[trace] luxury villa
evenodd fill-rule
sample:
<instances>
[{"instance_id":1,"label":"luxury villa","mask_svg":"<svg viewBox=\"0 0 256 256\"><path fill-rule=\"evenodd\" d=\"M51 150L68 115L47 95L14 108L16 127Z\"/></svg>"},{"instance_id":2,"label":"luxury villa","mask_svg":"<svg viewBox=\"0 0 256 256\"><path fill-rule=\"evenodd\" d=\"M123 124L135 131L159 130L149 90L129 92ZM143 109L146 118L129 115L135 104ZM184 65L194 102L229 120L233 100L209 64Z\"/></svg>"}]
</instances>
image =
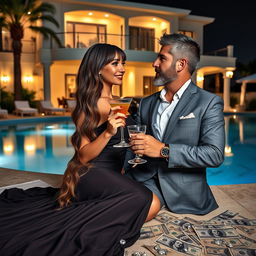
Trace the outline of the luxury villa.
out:
<instances>
[{"instance_id":1,"label":"luxury villa","mask_svg":"<svg viewBox=\"0 0 256 256\"><path fill-rule=\"evenodd\" d=\"M50 100L57 106L57 98L72 98L76 89L75 79L81 59L88 47L97 42L114 44L124 49L127 55L126 74L122 86L115 86L112 93L120 97L146 96L159 89L151 85L155 73L152 64L160 48L157 41L163 33L182 33L188 35L198 42L201 47L201 61L193 77L198 86L204 87L204 77L211 75L216 75L215 83L217 87L221 82L223 86L224 110L230 110L230 80L233 74L236 59L233 55L233 46L230 45L221 50L222 54L208 55L204 53L203 40L204 26L214 22L214 18L190 15L191 10L154 5L110 0L53 0L49 1L56 7L55 19L61 24L58 29L54 28L64 47L60 48L51 40L46 40L26 29L23 42L22 65L22 82L24 87L35 90L37 100ZM2 49L0 49L0 77L1 86L13 92L13 58L11 50L11 41L8 31L2 30Z\"/></svg>"}]
</instances>

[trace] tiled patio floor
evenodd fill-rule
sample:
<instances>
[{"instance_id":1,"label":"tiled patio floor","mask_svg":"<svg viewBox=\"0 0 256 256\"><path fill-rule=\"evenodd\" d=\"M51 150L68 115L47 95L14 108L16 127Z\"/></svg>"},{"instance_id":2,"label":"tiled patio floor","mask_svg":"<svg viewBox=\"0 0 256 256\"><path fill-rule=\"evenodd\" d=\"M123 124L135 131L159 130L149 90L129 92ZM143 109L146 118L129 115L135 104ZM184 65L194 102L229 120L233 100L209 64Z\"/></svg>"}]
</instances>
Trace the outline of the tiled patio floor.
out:
<instances>
[{"instance_id":1,"label":"tiled patio floor","mask_svg":"<svg viewBox=\"0 0 256 256\"><path fill-rule=\"evenodd\" d=\"M190 217L196 220L208 220L217 215L227 210L230 210L234 212L237 212L244 217L254 219L256 218L256 205L255 201L256 189L256 184L241 184L238 185L211 186L211 189L219 205L219 208L212 212L208 214L203 216L199 216L187 214L171 214L179 218ZM53 186L57 187L61 184L62 175L47 174L37 173L0 168L0 187L14 184L26 182L34 180L41 180ZM127 249L125 255L130 256L135 252L146 252L148 256L154 256L148 250L143 247L145 240L139 240L133 245L133 246ZM154 219L144 225L145 226L150 226L155 225L160 223ZM154 244L155 238L146 240L146 244ZM178 253L174 252L170 255L185 255Z\"/></svg>"}]
</instances>

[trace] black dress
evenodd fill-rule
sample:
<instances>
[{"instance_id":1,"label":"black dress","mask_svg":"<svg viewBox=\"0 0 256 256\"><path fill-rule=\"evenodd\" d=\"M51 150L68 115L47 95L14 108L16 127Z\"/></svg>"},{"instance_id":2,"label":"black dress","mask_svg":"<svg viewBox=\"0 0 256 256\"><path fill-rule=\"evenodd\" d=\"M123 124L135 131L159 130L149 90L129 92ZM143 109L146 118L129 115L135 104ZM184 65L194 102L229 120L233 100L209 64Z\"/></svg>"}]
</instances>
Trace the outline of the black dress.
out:
<instances>
[{"instance_id":1,"label":"black dress","mask_svg":"<svg viewBox=\"0 0 256 256\"><path fill-rule=\"evenodd\" d=\"M70 206L61 210L57 210L56 196L58 193L58 189L52 188L34 188L23 190L17 188L6 190L0 195L0 256L72 256L121 256L124 252L124 248L130 246L138 239L141 228L147 216L152 200L152 194L147 188L120 174L126 149L116 149L111 146L120 141L120 135L118 134L111 139L106 147L102 152L92 163L93 167L85 174L81 177L76 190L77 198ZM98 128L96 132L101 133L106 127L106 123Z\"/></svg>"}]
</instances>

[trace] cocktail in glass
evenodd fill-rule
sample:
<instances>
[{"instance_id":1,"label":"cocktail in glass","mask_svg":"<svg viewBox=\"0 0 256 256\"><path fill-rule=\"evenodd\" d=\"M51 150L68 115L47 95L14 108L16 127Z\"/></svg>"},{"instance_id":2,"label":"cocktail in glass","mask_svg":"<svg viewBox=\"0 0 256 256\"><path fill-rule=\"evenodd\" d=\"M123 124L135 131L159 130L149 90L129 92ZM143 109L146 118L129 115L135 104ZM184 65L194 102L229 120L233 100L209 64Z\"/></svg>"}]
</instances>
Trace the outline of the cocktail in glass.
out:
<instances>
[{"instance_id":1,"label":"cocktail in glass","mask_svg":"<svg viewBox=\"0 0 256 256\"><path fill-rule=\"evenodd\" d=\"M146 125L129 125L131 126L127 126L128 131L129 133L129 135L132 139L132 136L137 134L141 133L145 134L146 132ZM128 163L131 164L143 164L147 162L147 160L141 158L139 154L136 154L134 159L129 160Z\"/></svg>"},{"instance_id":2,"label":"cocktail in glass","mask_svg":"<svg viewBox=\"0 0 256 256\"><path fill-rule=\"evenodd\" d=\"M130 104L132 100L132 99L128 98L130 99L114 99L110 101L111 108L112 107L120 106L122 108L114 110L116 114L118 112L121 113L122 113L126 115L129 115L128 109L129 109ZM130 147L130 144L125 141L124 136L124 128L122 125L120 128L121 137L121 141L117 144L116 144L112 147Z\"/></svg>"}]
</instances>

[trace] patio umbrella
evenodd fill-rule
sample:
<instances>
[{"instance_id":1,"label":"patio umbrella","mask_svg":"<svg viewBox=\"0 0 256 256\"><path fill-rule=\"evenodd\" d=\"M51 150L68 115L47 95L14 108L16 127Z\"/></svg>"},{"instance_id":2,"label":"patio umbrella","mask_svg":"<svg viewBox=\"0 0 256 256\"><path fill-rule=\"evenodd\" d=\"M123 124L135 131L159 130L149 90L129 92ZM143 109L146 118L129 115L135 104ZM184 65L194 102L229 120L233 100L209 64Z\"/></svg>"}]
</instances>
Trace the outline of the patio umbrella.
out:
<instances>
[{"instance_id":1,"label":"patio umbrella","mask_svg":"<svg viewBox=\"0 0 256 256\"><path fill-rule=\"evenodd\" d=\"M242 83L241 89L240 100L240 106L244 106L245 105L245 101L246 87L247 83L256 83L256 73L242 78L241 78L235 81L238 83Z\"/></svg>"}]
</instances>

